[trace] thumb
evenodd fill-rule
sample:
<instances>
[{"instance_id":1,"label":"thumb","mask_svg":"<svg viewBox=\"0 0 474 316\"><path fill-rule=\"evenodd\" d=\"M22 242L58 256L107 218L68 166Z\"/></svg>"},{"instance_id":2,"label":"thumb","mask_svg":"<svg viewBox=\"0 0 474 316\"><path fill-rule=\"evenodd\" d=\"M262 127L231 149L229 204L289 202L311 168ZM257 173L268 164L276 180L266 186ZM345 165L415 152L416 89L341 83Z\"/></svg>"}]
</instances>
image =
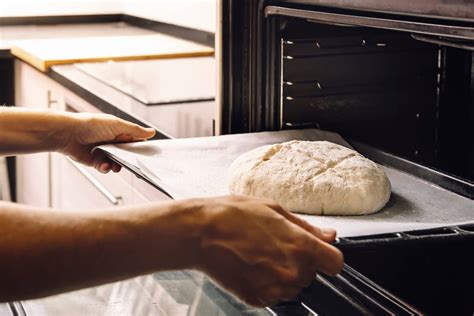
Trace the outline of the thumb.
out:
<instances>
[{"instance_id":1,"label":"thumb","mask_svg":"<svg viewBox=\"0 0 474 316\"><path fill-rule=\"evenodd\" d=\"M155 136L156 132L153 128L147 128L125 121L124 120L122 125L117 131L117 135L114 140L120 142L124 142L137 141L146 140Z\"/></svg>"}]
</instances>

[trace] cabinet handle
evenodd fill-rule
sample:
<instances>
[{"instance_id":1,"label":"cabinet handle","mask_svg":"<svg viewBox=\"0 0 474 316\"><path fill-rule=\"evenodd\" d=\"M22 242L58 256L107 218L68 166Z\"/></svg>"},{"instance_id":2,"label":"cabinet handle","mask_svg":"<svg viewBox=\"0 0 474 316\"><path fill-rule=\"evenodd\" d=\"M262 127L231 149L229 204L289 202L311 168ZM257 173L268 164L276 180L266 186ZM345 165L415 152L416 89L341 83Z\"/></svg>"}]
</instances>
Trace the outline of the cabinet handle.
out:
<instances>
[{"instance_id":1,"label":"cabinet handle","mask_svg":"<svg viewBox=\"0 0 474 316\"><path fill-rule=\"evenodd\" d=\"M115 196L109 191L93 176L83 167L71 159L72 158L67 157L66 159L70 162L70 164L76 168L92 185L98 189L100 193L101 193L114 205L119 205L121 200L122 201L123 201L122 197L118 196L118 197Z\"/></svg>"},{"instance_id":2,"label":"cabinet handle","mask_svg":"<svg viewBox=\"0 0 474 316\"><path fill-rule=\"evenodd\" d=\"M7 201L11 201L11 196L9 179L8 168L6 158L2 157L0 159L0 200Z\"/></svg>"},{"instance_id":3,"label":"cabinet handle","mask_svg":"<svg viewBox=\"0 0 474 316\"><path fill-rule=\"evenodd\" d=\"M50 108L54 105L58 104L58 101L54 99L53 100L52 92L53 91L49 90L47 92L47 107Z\"/></svg>"}]
</instances>

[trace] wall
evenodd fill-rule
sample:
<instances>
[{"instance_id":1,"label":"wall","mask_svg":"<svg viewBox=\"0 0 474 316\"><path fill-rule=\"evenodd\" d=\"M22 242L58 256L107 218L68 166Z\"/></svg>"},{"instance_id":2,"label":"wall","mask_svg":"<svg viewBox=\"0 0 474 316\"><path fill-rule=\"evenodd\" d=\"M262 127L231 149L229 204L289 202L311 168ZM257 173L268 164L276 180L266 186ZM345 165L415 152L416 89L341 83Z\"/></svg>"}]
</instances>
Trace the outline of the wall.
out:
<instances>
[{"instance_id":1,"label":"wall","mask_svg":"<svg viewBox=\"0 0 474 316\"><path fill-rule=\"evenodd\" d=\"M217 0L124 0L124 12L133 15L164 22L188 27L211 32L215 32L216 28L216 6Z\"/></svg>"},{"instance_id":2,"label":"wall","mask_svg":"<svg viewBox=\"0 0 474 316\"><path fill-rule=\"evenodd\" d=\"M197 29L211 32L215 32L216 28L216 6L217 0L0 0L0 17L5 16L29 16L52 15L116 13L122 12L150 19Z\"/></svg>"},{"instance_id":3,"label":"wall","mask_svg":"<svg viewBox=\"0 0 474 316\"><path fill-rule=\"evenodd\" d=\"M30 16L53 15L84 14L117 13L123 12L123 0L0 0L0 16Z\"/></svg>"}]
</instances>

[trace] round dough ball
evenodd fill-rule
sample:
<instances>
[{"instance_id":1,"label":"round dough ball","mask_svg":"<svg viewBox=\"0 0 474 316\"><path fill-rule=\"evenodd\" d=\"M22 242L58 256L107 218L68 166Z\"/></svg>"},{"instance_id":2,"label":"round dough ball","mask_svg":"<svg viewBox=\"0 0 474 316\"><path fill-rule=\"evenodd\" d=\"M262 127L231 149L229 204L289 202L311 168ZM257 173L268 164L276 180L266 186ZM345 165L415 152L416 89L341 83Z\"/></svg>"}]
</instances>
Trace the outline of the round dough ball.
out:
<instances>
[{"instance_id":1,"label":"round dough ball","mask_svg":"<svg viewBox=\"0 0 474 316\"><path fill-rule=\"evenodd\" d=\"M229 187L231 194L273 199L286 209L295 212L318 215L357 215L373 213L379 211L389 200L391 189L390 182L382 169L375 163L364 157L355 151L340 145L324 141L291 141L285 143L263 146L243 154L234 161L230 168L230 176Z\"/></svg>"}]
</instances>

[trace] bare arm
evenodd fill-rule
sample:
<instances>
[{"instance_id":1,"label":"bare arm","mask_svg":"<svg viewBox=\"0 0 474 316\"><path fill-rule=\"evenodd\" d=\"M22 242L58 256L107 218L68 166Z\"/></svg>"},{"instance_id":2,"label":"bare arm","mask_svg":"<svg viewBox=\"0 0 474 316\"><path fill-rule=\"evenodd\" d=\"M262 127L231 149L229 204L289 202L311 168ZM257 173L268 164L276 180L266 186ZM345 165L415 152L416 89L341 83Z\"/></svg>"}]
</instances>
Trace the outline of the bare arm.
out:
<instances>
[{"instance_id":1,"label":"bare arm","mask_svg":"<svg viewBox=\"0 0 474 316\"><path fill-rule=\"evenodd\" d=\"M337 273L341 268L343 260L341 253L328 243L334 240L335 232L331 230L325 232L310 225L282 209L271 201L237 197L225 197L161 203L119 209L69 213L0 202L0 301L5 301L38 297L100 284L161 270L192 268L204 271L225 288L249 304L260 306L276 303L280 299L291 298L303 287L313 280L316 272ZM91 149L98 144L111 142L145 140L155 135L153 131L108 115L74 114L49 111L38 111L1 108L0 113L0 155L46 151L59 151L82 163L93 166L101 172L119 171L120 167L112 163L102 154L91 154Z\"/></svg>"},{"instance_id":2,"label":"bare arm","mask_svg":"<svg viewBox=\"0 0 474 316\"><path fill-rule=\"evenodd\" d=\"M258 306L276 303L280 299L291 298L312 281L318 271L333 274L341 270L342 254L327 242L334 240L335 231L324 232L300 220L270 201L237 197L218 198L167 202L119 209L71 213L65 213L0 202L0 297L0 301L7 301L34 298L105 283L162 270L197 269L208 274L225 288L247 303Z\"/></svg>"},{"instance_id":3,"label":"bare arm","mask_svg":"<svg viewBox=\"0 0 474 316\"><path fill-rule=\"evenodd\" d=\"M137 125L107 114L71 113L49 110L38 110L19 108L0 107L0 156L52 151L61 152L82 163L93 166L101 172L116 171L120 169L118 165L114 165L101 153L91 154L91 149L98 144L115 142L138 141L147 139L154 136L155 130L148 128L144 128Z\"/></svg>"},{"instance_id":4,"label":"bare arm","mask_svg":"<svg viewBox=\"0 0 474 316\"><path fill-rule=\"evenodd\" d=\"M118 210L103 210L92 212L65 213L0 202L0 280L0 301L33 298L119 280L159 270L193 268L196 264L196 251L198 247L199 221L188 221L192 207L185 204L172 202ZM198 218L195 211L192 218Z\"/></svg>"}]
</instances>

